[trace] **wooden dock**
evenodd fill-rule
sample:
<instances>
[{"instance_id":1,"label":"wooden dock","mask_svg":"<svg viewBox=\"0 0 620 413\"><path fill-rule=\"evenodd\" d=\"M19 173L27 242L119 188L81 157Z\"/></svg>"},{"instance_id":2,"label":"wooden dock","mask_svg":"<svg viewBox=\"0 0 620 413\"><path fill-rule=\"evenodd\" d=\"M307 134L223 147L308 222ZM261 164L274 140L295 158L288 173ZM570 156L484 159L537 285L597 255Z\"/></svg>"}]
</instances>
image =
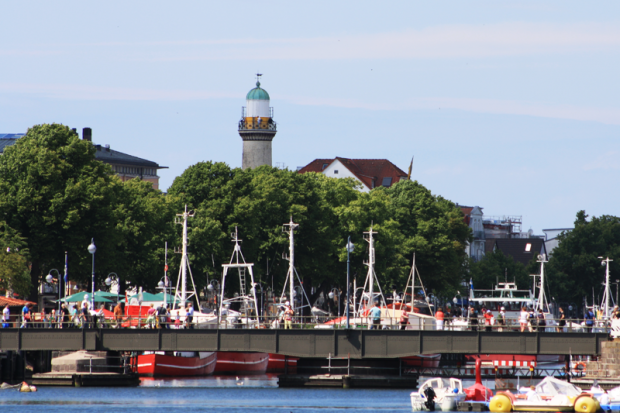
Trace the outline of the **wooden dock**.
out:
<instances>
[{"instance_id":1,"label":"wooden dock","mask_svg":"<svg viewBox=\"0 0 620 413\"><path fill-rule=\"evenodd\" d=\"M351 375L325 374L323 375L282 375L278 376L278 384L281 388L320 387L345 388L404 388L413 390L417 388L418 382L417 376L397 376L391 375L387 376L373 375Z\"/></svg>"},{"instance_id":2,"label":"wooden dock","mask_svg":"<svg viewBox=\"0 0 620 413\"><path fill-rule=\"evenodd\" d=\"M131 373L127 374L123 374L107 372L87 373L77 372L51 372L49 373L40 373L32 375L31 383L36 386L59 386L82 387L135 387L140 384L140 380L137 374Z\"/></svg>"}]
</instances>

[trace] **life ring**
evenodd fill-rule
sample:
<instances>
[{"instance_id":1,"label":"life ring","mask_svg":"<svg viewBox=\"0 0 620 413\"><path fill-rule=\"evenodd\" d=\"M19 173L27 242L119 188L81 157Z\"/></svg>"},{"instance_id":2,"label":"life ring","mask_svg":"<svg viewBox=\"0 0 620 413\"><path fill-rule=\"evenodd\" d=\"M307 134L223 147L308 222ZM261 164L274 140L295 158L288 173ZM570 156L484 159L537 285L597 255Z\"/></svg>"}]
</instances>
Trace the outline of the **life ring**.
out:
<instances>
[{"instance_id":1,"label":"life ring","mask_svg":"<svg viewBox=\"0 0 620 413\"><path fill-rule=\"evenodd\" d=\"M585 372L586 370L586 364L583 362L577 362L574 366L574 370L579 370ZM580 366L581 368L581 369L579 368Z\"/></svg>"}]
</instances>

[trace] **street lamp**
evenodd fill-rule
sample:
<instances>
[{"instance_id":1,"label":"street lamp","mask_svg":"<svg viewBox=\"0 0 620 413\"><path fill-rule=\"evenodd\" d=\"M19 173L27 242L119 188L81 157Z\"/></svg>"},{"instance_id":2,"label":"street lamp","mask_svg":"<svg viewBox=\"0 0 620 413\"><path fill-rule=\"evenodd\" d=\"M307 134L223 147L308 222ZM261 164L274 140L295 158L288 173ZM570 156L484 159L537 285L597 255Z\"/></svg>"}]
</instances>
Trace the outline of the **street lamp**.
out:
<instances>
[{"instance_id":1,"label":"street lamp","mask_svg":"<svg viewBox=\"0 0 620 413\"><path fill-rule=\"evenodd\" d=\"M59 271L56 269L50 269L46 278L47 283L52 284L53 284L53 277L51 273L52 271L56 271L56 272L58 279L58 297L59 295L58 302L58 311L60 315L61 301L60 303L61 297L61 289L60 285L61 281L61 277Z\"/></svg>"},{"instance_id":2,"label":"street lamp","mask_svg":"<svg viewBox=\"0 0 620 413\"><path fill-rule=\"evenodd\" d=\"M615 304L616 306L620 305L618 303L618 285L620 282L620 280L618 279L616 279L614 284L616 285L616 300Z\"/></svg>"},{"instance_id":3,"label":"street lamp","mask_svg":"<svg viewBox=\"0 0 620 413\"><path fill-rule=\"evenodd\" d=\"M88 247L88 251L92 256L92 294L91 307L91 311L94 310L95 296L95 253L97 249L94 243L94 238L91 238L91 243Z\"/></svg>"},{"instance_id":4,"label":"street lamp","mask_svg":"<svg viewBox=\"0 0 620 413\"><path fill-rule=\"evenodd\" d=\"M350 327L350 311L349 307L350 299L349 295L350 293L350 254L354 249L354 244L350 242L350 237L349 235L346 247L347 251L347 282L346 289L347 287L346 316L346 328L349 329Z\"/></svg>"},{"instance_id":5,"label":"street lamp","mask_svg":"<svg viewBox=\"0 0 620 413\"><path fill-rule=\"evenodd\" d=\"M116 303L117 305L119 301L119 297L120 283L119 277L116 273L112 272L111 273L110 272L105 280L105 284L110 288L111 291L111 285L114 283L117 287L117 298Z\"/></svg>"}]
</instances>

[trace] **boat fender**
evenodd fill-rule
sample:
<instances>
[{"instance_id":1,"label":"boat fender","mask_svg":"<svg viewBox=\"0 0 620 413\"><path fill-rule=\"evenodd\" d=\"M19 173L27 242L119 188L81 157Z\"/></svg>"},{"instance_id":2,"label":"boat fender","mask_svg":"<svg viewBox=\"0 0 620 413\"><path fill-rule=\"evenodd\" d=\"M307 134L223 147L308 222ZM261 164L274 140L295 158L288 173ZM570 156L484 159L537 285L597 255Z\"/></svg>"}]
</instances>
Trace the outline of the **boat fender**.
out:
<instances>
[{"instance_id":1,"label":"boat fender","mask_svg":"<svg viewBox=\"0 0 620 413\"><path fill-rule=\"evenodd\" d=\"M489 405L489 410L492 412L498 412L503 413L512 411L512 401L510 396L502 392L500 392L491 398Z\"/></svg>"},{"instance_id":2,"label":"boat fender","mask_svg":"<svg viewBox=\"0 0 620 413\"><path fill-rule=\"evenodd\" d=\"M600 408L600 406L596 400L589 395L585 394L576 398L574 406L574 411L578 413L596 413Z\"/></svg>"}]
</instances>

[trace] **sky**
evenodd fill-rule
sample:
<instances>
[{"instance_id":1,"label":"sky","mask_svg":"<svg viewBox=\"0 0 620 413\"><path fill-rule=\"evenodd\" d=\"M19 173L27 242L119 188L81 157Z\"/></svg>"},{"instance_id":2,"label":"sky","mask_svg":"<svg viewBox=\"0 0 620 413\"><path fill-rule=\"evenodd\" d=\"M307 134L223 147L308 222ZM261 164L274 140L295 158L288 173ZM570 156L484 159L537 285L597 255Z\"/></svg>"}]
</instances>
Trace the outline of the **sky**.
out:
<instances>
[{"instance_id":1,"label":"sky","mask_svg":"<svg viewBox=\"0 0 620 413\"><path fill-rule=\"evenodd\" d=\"M263 73L261 84L269 92L279 130L273 142L273 162L294 169L318 158L387 158L405 171L414 156L412 177L436 194L462 205L480 206L488 216L522 216L523 228L541 234L543 229L572 227L577 212L584 209L589 216L619 215L620 141L619 63L620 53L620 3L612 1L452 1L430 2L398 1L263 1L135 1L1 2L0 15L0 133L23 133L34 124L61 123L75 128L92 127L93 142L170 167L160 171L160 187L165 191L186 168L200 161L220 161L240 168L243 144L236 130L247 91L254 87L256 73Z\"/></svg>"}]
</instances>

